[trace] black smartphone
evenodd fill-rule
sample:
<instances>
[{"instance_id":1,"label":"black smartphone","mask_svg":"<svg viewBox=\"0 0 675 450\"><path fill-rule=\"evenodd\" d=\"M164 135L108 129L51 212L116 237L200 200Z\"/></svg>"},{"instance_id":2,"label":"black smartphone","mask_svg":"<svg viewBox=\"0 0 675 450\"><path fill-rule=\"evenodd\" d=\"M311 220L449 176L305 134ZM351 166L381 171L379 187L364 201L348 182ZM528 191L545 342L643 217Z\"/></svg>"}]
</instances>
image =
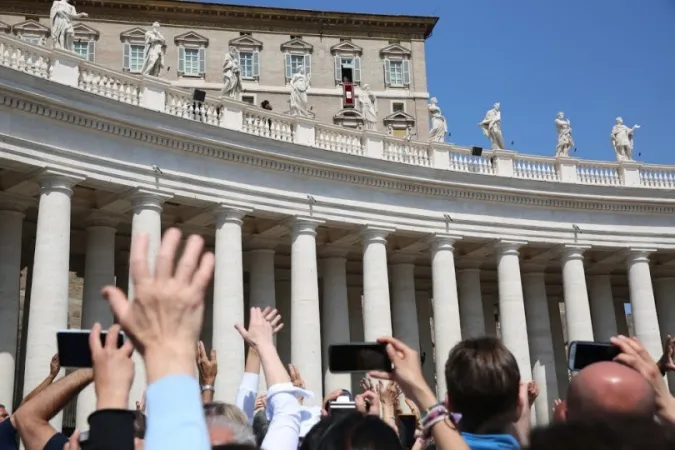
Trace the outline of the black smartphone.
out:
<instances>
[{"instance_id":1,"label":"black smartphone","mask_svg":"<svg viewBox=\"0 0 675 450\"><path fill-rule=\"evenodd\" d=\"M393 370L392 364L387 354L385 345L378 343L349 343L345 344L337 344L329 346L329 370L333 373L341 373L356 372L376 370L389 372Z\"/></svg>"},{"instance_id":2,"label":"black smartphone","mask_svg":"<svg viewBox=\"0 0 675 450\"><path fill-rule=\"evenodd\" d=\"M89 343L89 338L90 330L78 330L73 329L69 330L57 331L57 344L59 360L62 367L75 368L89 368L93 367L93 363ZM117 348L123 347L124 342L124 333L119 333L117 341ZM103 346L107 336L107 331L102 331L100 335Z\"/></svg>"},{"instance_id":3,"label":"black smartphone","mask_svg":"<svg viewBox=\"0 0 675 450\"><path fill-rule=\"evenodd\" d=\"M408 449L412 448L415 442L415 434L417 427L417 416L410 414L401 414L397 416L399 423L399 435L403 444L404 448ZM401 431L401 427L403 428Z\"/></svg>"},{"instance_id":4,"label":"black smartphone","mask_svg":"<svg viewBox=\"0 0 675 450\"><path fill-rule=\"evenodd\" d=\"M568 362L570 371L579 371L591 364L604 361L613 361L615 357L620 354L620 349L608 342L574 341L569 344L569 353Z\"/></svg>"}]
</instances>

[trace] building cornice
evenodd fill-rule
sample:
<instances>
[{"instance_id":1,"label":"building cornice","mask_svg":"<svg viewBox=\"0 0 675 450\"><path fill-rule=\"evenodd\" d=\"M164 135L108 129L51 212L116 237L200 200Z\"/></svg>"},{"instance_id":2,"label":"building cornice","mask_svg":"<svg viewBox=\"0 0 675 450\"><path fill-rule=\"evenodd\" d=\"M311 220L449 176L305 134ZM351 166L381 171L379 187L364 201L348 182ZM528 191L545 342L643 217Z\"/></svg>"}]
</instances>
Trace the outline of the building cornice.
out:
<instances>
[{"instance_id":1,"label":"building cornice","mask_svg":"<svg viewBox=\"0 0 675 450\"><path fill-rule=\"evenodd\" d=\"M429 38L439 17L367 14L248 6L174 0L77 0L76 5L79 11L87 12L92 20L139 23L139 17L148 18L147 22L158 21L163 24L237 30L332 36L344 36L382 38L410 40ZM52 0L4 0L0 6L0 13L42 16L48 16Z\"/></svg>"}]
</instances>

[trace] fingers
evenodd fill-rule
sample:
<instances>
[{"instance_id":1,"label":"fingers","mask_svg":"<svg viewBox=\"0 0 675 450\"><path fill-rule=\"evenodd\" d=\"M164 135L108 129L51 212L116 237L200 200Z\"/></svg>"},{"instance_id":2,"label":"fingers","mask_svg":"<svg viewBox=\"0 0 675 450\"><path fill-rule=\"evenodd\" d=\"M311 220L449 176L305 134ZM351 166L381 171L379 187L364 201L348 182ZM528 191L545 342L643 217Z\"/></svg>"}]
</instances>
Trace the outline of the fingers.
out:
<instances>
[{"instance_id":1,"label":"fingers","mask_svg":"<svg viewBox=\"0 0 675 450\"><path fill-rule=\"evenodd\" d=\"M216 350L214 349L212 349L210 353L210 360L211 362L215 362L217 361L217 357Z\"/></svg>"},{"instance_id":2,"label":"fingers","mask_svg":"<svg viewBox=\"0 0 675 450\"><path fill-rule=\"evenodd\" d=\"M204 345L203 341L199 341L198 344L198 359L206 359L206 354Z\"/></svg>"},{"instance_id":3,"label":"fingers","mask_svg":"<svg viewBox=\"0 0 675 450\"><path fill-rule=\"evenodd\" d=\"M130 358L132 356L134 349L133 343L129 340L127 338L124 342L124 343L120 349L120 351L128 357Z\"/></svg>"},{"instance_id":4,"label":"fingers","mask_svg":"<svg viewBox=\"0 0 675 450\"><path fill-rule=\"evenodd\" d=\"M89 336L89 344L90 350L93 355L99 352L103 349L100 337L101 327L100 323L95 323L92 327Z\"/></svg>"},{"instance_id":5,"label":"fingers","mask_svg":"<svg viewBox=\"0 0 675 450\"><path fill-rule=\"evenodd\" d=\"M241 325L239 324L235 324L235 328L241 336L242 338L246 340L248 336L247 330Z\"/></svg>"},{"instance_id":6,"label":"fingers","mask_svg":"<svg viewBox=\"0 0 675 450\"><path fill-rule=\"evenodd\" d=\"M272 327L272 328L276 328L279 324L281 321L281 317L280 315L276 315L271 319L273 320L268 320L268 321Z\"/></svg>"},{"instance_id":7,"label":"fingers","mask_svg":"<svg viewBox=\"0 0 675 450\"><path fill-rule=\"evenodd\" d=\"M191 235L188 239L185 248L177 265L175 274L175 278L180 281L186 283L191 283L194 275L198 268L198 265L203 251L204 241L202 237L197 235Z\"/></svg>"},{"instance_id":8,"label":"fingers","mask_svg":"<svg viewBox=\"0 0 675 450\"><path fill-rule=\"evenodd\" d=\"M120 322L124 327L127 313L130 307L130 304L125 294L120 289L115 286L105 286L102 291L102 295L109 303L113 314Z\"/></svg>"},{"instance_id":9,"label":"fingers","mask_svg":"<svg viewBox=\"0 0 675 450\"><path fill-rule=\"evenodd\" d=\"M177 253L181 238L181 232L176 228L169 228L164 234L161 241L160 247L156 255L155 267L154 274L156 279L161 280L167 280L173 277L176 254Z\"/></svg>"},{"instance_id":10,"label":"fingers","mask_svg":"<svg viewBox=\"0 0 675 450\"><path fill-rule=\"evenodd\" d=\"M80 437L80 433L81 434L79 430L75 430L70 437L68 442L64 447L64 449L73 450L79 450L80 448L79 441Z\"/></svg>"},{"instance_id":11,"label":"fingers","mask_svg":"<svg viewBox=\"0 0 675 450\"><path fill-rule=\"evenodd\" d=\"M120 326L116 324L111 326L106 335L105 344L105 348L108 350L117 350L117 343L118 337L120 330Z\"/></svg>"},{"instance_id":12,"label":"fingers","mask_svg":"<svg viewBox=\"0 0 675 450\"><path fill-rule=\"evenodd\" d=\"M373 378L384 380L393 380L393 373L386 372L382 371L370 371L368 375Z\"/></svg>"},{"instance_id":13,"label":"fingers","mask_svg":"<svg viewBox=\"0 0 675 450\"><path fill-rule=\"evenodd\" d=\"M142 233L132 240L130 251L130 274L134 283L137 284L146 279L151 278L148 261L149 237L147 233Z\"/></svg>"},{"instance_id":14,"label":"fingers","mask_svg":"<svg viewBox=\"0 0 675 450\"><path fill-rule=\"evenodd\" d=\"M281 323L273 329L273 333L275 333L275 334L279 332L284 326L284 325L285 324Z\"/></svg>"},{"instance_id":15,"label":"fingers","mask_svg":"<svg viewBox=\"0 0 675 450\"><path fill-rule=\"evenodd\" d=\"M215 257L213 253L209 252L205 252L201 257L200 263L192 278L192 286L202 292L204 292L209 284L213 275L215 264Z\"/></svg>"}]
</instances>

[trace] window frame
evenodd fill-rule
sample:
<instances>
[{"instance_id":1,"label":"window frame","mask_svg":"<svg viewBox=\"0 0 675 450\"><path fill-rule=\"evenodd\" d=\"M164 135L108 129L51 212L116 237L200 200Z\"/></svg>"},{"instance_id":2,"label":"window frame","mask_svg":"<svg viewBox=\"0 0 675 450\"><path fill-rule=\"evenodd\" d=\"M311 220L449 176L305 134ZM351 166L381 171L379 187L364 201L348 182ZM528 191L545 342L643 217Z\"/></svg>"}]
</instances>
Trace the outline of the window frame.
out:
<instances>
[{"instance_id":1,"label":"window frame","mask_svg":"<svg viewBox=\"0 0 675 450\"><path fill-rule=\"evenodd\" d=\"M392 114L399 112L407 113L406 112L407 106L407 102L404 100L400 100L396 99L398 100L390 100L390 110ZM403 106L403 109L399 111L395 110L395 104L399 104Z\"/></svg>"},{"instance_id":2,"label":"window frame","mask_svg":"<svg viewBox=\"0 0 675 450\"><path fill-rule=\"evenodd\" d=\"M242 79L247 80L255 80L259 79L260 75L260 56L258 50L253 50L245 49L239 50L238 48L238 58L241 69L241 75ZM244 69L244 64L242 64L242 55L251 55L251 74L247 73Z\"/></svg>"},{"instance_id":3,"label":"window frame","mask_svg":"<svg viewBox=\"0 0 675 450\"><path fill-rule=\"evenodd\" d=\"M96 44L99 38L100 34L98 31L88 26L81 23L74 24L74 36L71 50L87 61L91 62L95 62L96 56ZM88 47L86 57L83 56L75 51L75 43L86 43Z\"/></svg>"},{"instance_id":4,"label":"window frame","mask_svg":"<svg viewBox=\"0 0 675 450\"><path fill-rule=\"evenodd\" d=\"M205 80L207 71L207 58L206 51L210 41L205 37L193 31L189 31L174 38L174 42L177 47L177 78L201 79ZM188 73L185 71L186 55L186 50L197 51L197 72L192 72Z\"/></svg>"},{"instance_id":5,"label":"window frame","mask_svg":"<svg viewBox=\"0 0 675 450\"><path fill-rule=\"evenodd\" d=\"M249 93L243 94L243 92L240 96L240 101L251 105L252 106L258 106L257 103L257 95L254 93ZM253 102L251 103L246 102L244 99L244 97L249 97L253 99Z\"/></svg>"},{"instance_id":6,"label":"window frame","mask_svg":"<svg viewBox=\"0 0 675 450\"><path fill-rule=\"evenodd\" d=\"M380 54L383 60L385 88L404 89L410 89L413 81L412 76L412 52L408 49L396 42L380 50ZM392 82L392 63L401 65L401 75L400 84L398 79Z\"/></svg>"},{"instance_id":7,"label":"window frame","mask_svg":"<svg viewBox=\"0 0 675 450\"><path fill-rule=\"evenodd\" d=\"M334 58L334 74L335 84L339 85L343 83L342 78L342 74L343 60L347 59L351 59L353 63L352 71L353 75L352 79L352 83L356 85L362 85L363 81L362 58L363 49L351 42L351 39L341 39L340 43L332 46L330 50Z\"/></svg>"},{"instance_id":8,"label":"window frame","mask_svg":"<svg viewBox=\"0 0 675 450\"><path fill-rule=\"evenodd\" d=\"M306 75L311 75L312 71L312 60L313 46L305 41L299 36L292 36L291 40L282 44L280 48L283 53L284 59L284 72L285 84L289 84L294 74L298 72L293 69L293 57L302 57Z\"/></svg>"},{"instance_id":9,"label":"window frame","mask_svg":"<svg viewBox=\"0 0 675 450\"><path fill-rule=\"evenodd\" d=\"M241 70L241 79L249 82L257 82L260 80L261 72L261 61L260 54L263 47L262 42L254 38L252 32L241 32L239 37L229 40L229 47L234 47L238 53L237 57L239 65L243 68L241 57L242 54L252 54L252 70L250 74Z\"/></svg>"}]
</instances>

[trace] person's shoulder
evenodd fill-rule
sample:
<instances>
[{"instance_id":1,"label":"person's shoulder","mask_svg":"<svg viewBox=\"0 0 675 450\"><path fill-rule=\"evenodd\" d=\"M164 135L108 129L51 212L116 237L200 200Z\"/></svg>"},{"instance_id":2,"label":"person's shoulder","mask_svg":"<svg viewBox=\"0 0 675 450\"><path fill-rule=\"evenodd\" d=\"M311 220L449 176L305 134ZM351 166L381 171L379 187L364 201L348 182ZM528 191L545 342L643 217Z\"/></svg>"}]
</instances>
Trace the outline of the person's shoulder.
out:
<instances>
[{"instance_id":1,"label":"person's shoulder","mask_svg":"<svg viewBox=\"0 0 675 450\"><path fill-rule=\"evenodd\" d=\"M10 418L8 418L0 423L0 450L14 450L18 449L16 438L17 434L17 430L12 423Z\"/></svg>"}]
</instances>

